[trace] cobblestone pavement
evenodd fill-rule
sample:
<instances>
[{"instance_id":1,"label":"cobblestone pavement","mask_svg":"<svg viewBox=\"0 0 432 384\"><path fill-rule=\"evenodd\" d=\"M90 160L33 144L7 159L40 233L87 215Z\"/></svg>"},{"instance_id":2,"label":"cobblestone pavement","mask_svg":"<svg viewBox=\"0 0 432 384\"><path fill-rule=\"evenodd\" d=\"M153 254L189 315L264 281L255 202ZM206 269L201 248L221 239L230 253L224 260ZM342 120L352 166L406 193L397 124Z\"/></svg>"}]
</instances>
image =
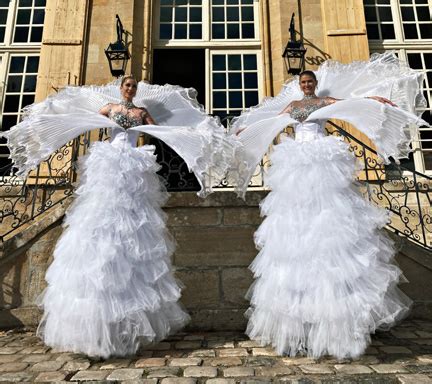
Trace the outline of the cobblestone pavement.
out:
<instances>
[{"instance_id":1,"label":"cobblestone pavement","mask_svg":"<svg viewBox=\"0 0 432 384\"><path fill-rule=\"evenodd\" d=\"M392 383L411 384L421 384L432 383L432 322L414 321L406 321L391 331L378 333L364 356L354 361L347 360L339 361L329 358L315 360L305 357L290 358L277 356L272 349L259 346L240 333L215 332L211 333L185 333L176 335L168 340L142 350L135 356L120 359L100 360L73 353L61 353L43 345L33 332L13 330L0 333L0 382L81 382L104 383L185 384L260 384L272 382L284 384L388 384Z\"/></svg>"}]
</instances>

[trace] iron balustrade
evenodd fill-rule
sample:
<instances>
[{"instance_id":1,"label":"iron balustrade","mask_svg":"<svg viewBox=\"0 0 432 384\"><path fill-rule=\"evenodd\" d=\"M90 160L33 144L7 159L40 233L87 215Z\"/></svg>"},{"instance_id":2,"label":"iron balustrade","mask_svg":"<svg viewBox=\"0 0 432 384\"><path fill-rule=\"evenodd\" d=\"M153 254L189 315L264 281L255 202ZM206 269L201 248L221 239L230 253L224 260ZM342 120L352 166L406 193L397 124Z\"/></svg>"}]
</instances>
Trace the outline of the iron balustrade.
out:
<instances>
[{"instance_id":1,"label":"iron balustrade","mask_svg":"<svg viewBox=\"0 0 432 384\"><path fill-rule=\"evenodd\" d=\"M375 150L336 124L329 122L327 133L342 136L350 145L351 149L362 165L360 176L361 190L368 199L378 205L384 207L393 213L391 221L388 226L393 231L432 251L431 185L432 177L419 173L393 161L388 165L384 165L379 159ZM97 140L107 140L108 136L105 129L100 129L99 132L85 134L68 143L57 151L47 160L43 162L25 179L14 175L14 167L9 164L0 170L0 242L11 237L24 227L30 224L37 218L62 202L73 194L75 183L78 177L77 171L78 159L85 155L93 138ZM170 159L162 163L163 175L168 182L168 191L172 190L191 190L195 188L193 183L185 183L183 176L187 167L174 153ZM266 167L271 165L264 160L258 167L250 185L252 187L264 187L263 175ZM223 190L230 187L224 180L217 188ZM174 185L169 185L172 175L176 173Z\"/></svg>"}]
</instances>

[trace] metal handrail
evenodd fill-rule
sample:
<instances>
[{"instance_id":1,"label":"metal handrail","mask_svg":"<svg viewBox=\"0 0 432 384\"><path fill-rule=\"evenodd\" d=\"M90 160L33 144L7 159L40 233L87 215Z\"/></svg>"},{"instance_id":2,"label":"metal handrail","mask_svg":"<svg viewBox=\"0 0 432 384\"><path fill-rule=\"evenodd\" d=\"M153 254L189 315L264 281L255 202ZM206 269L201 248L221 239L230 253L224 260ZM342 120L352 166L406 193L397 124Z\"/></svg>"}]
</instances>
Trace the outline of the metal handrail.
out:
<instances>
[{"instance_id":1,"label":"metal handrail","mask_svg":"<svg viewBox=\"0 0 432 384\"><path fill-rule=\"evenodd\" d=\"M334 123L329 121L329 134L342 136L350 145L353 152L363 166L363 173L360 181L363 185L365 196L371 201L378 205L383 206L393 213L391 222L389 226L394 232L405 237L427 249L432 251L432 240L431 195L432 178L417 171L411 170L404 166L393 161L388 165L379 160L376 150L364 143L353 135ZM87 152L92 137L91 133L86 133L65 145L54 153L49 159L44 162L26 179L15 176L13 166L9 165L0 170L0 242L13 236L17 231L30 223L35 219L59 204L73 194L74 184L78 177L77 172L78 158ZM107 132L104 130L99 130L98 140L107 140ZM257 168L257 175L261 175L268 164L264 163ZM264 187L262 176L258 182ZM220 189L230 186L222 183Z\"/></svg>"}]
</instances>

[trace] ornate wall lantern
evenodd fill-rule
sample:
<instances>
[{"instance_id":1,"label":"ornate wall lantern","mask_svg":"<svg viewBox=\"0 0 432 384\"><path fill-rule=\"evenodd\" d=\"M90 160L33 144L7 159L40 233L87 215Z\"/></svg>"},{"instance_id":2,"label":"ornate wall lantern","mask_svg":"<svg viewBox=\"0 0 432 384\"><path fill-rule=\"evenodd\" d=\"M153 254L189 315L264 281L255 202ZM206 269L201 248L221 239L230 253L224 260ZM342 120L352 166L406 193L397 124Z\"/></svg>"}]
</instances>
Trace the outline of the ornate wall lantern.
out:
<instances>
[{"instance_id":1,"label":"ornate wall lantern","mask_svg":"<svg viewBox=\"0 0 432 384\"><path fill-rule=\"evenodd\" d=\"M125 73L127 64L130 56L124 36L126 36L126 32L123 28L121 21L118 15L116 15L117 23L116 27L117 29L117 41L113 43L110 43L108 47L105 51L109 64L112 76L117 77L123 76Z\"/></svg>"},{"instance_id":2,"label":"ornate wall lantern","mask_svg":"<svg viewBox=\"0 0 432 384\"><path fill-rule=\"evenodd\" d=\"M300 40L296 39L295 25L294 18L294 12L292 16L289 29L290 35L290 39L288 42L282 55L284 59L285 63L288 73L293 75L297 75L304 70L306 48L303 46L302 35Z\"/></svg>"}]
</instances>

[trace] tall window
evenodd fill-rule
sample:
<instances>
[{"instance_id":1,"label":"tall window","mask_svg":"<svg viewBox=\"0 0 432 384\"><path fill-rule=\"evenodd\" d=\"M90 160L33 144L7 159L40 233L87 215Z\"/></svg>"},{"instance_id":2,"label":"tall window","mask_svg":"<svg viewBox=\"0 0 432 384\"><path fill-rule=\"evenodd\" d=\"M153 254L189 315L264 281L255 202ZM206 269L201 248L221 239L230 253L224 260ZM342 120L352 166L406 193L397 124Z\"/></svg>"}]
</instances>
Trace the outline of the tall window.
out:
<instances>
[{"instance_id":1,"label":"tall window","mask_svg":"<svg viewBox=\"0 0 432 384\"><path fill-rule=\"evenodd\" d=\"M425 107L419 108L419 112L425 120L432 124L432 16L432 7L429 0L364 0L364 5L368 36L371 52L381 52L385 50L394 50L402 60L407 61L412 69L426 72L424 84L424 95L427 103ZM414 153L413 158L415 169L421 172L432 173L432 128L420 127L418 134L418 138L413 144Z\"/></svg>"},{"instance_id":2,"label":"tall window","mask_svg":"<svg viewBox=\"0 0 432 384\"><path fill-rule=\"evenodd\" d=\"M169 49L173 48L173 67L194 65L186 57L182 58L178 56L178 49L184 49L186 55L190 56L192 51L201 51L204 58L204 65L205 71L201 80L195 78L191 80L192 86L204 91L206 95L201 95L200 100L205 103L207 112L219 116L224 123L232 117L241 113L244 109L257 104L261 96L260 91L261 75L260 71L261 49L258 12L259 0L157 0L155 11L155 26L153 44L156 50L168 51L164 53L165 60L169 61ZM162 69L159 65L154 67L154 74ZM189 86L188 80L184 79L183 86ZM204 66L201 61L196 61L196 65ZM196 77L202 72L197 69ZM198 80L203 86L196 85ZM154 56L161 57L161 53Z\"/></svg>"},{"instance_id":3,"label":"tall window","mask_svg":"<svg viewBox=\"0 0 432 384\"><path fill-rule=\"evenodd\" d=\"M45 12L46 0L0 0L0 83L4 86L0 88L0 109L1 113L0 128L4 132L20 121L22 108L33 103L35 94L43 27ZM8 152L4 139L0 139L0 167L3 167L9 163Z\"/></svg>"}]
</instances>

